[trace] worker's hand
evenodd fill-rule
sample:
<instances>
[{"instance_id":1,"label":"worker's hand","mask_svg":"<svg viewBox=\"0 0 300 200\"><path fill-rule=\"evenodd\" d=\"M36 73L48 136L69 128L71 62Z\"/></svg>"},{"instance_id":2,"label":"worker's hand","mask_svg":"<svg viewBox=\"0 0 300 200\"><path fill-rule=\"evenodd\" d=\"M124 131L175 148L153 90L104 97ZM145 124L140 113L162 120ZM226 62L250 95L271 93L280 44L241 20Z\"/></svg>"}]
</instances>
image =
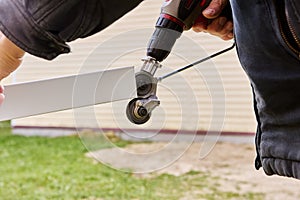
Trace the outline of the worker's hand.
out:
<instances>
[{"instance_id":1,"label":"worker's hand","mask_svg":"<svg viewBox=\"0 0 300 200\"><path fill-rule=\"evenodd\" d=\"M202 13L196 21L192 29L196 32L207 32L211 34L219 37L224 40L229 40L233 38L233 24L232 20L224 16L220 16L223 10L229 2L229 0L212 0L210 4Z\"/></svg>"},{"instance_id":2,"label":"worker's hand","mask_svg":"<svg viewBox=\"0 0 300 200\"><path fill-rule=\"evenodd\" d=\"M17 46L7 38L0 32L0 81L18 68L22 61L22 57L24 56L25 52ZM0 104L3 102L4 98L4 89L1 85L0 88Z\"/></svg>"}]
</instances>

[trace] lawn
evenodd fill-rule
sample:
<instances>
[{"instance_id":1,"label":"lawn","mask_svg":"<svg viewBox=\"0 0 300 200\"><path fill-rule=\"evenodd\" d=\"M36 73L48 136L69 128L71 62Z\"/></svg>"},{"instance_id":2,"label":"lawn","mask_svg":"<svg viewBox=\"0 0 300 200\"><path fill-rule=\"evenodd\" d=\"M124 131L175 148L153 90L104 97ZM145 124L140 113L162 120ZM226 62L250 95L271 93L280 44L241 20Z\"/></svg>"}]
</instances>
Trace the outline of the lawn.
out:
<instances>
[{"instance_id":1,"label":"lawn","mask_svg":"<svg viewBox=\"0 0 300 200\"><path fill-rule=\"evenodd\" d=\"M222 192L218 190L214 182L219 177L211 177L209 174L200 172L191 172L181 176L177 177L165 174L148 178L143 178L130 173L126 173L120 172L100 164L96 164L93 160L85 156L86 151L80 140L77 136L54 138L32 137L27 137L12 135L10 128L2 124L0 132L0 199L7 200L46 200L50 199L69 200L85 199L86 200L124 200L139 199L143 200L172 199L176 200L181 199L256 199L262 199L262 194L250 193L242 194L227 192Z\"/></svg>"}]
</instances>

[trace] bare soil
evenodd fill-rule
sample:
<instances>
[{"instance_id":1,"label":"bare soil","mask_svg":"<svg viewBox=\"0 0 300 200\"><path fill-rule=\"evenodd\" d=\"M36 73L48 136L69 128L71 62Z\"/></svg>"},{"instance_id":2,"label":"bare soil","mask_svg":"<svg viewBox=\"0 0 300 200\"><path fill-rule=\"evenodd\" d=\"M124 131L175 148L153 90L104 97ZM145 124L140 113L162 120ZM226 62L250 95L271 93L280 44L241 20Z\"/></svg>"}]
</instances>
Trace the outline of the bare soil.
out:
<instances>
[{"instance_id":1,"label":"bare soil","mask_svg":"<svg viewBox=\"0 0 300 200\"><path fill-rule=\"evenodd\" d=\"M293 200L300 199L300 181L295 179L276 176L266 176L262 170L257 171L254 167L255 151L253 144L238 144L225 142L217 143L209 154L202 159L199 152L203 147L203 143L194 143L186 150L187 144L183 143L178 143L168 150L158 154L154 159L146 159L141 162L136 157L128 156L128 152L136 154L146 154L150 152L156 151L165 147L168 143L156 142L158 143L140 144L129 145L125 148L121 150L125 152L120 158L119 148L105 149L87 154L96 158L99 156L106 161L113 167L120 169L123 168L135 171L158 169L151 173L142 173L137 176L151 176L166 173L178 176L193 171L198 171L208 173L213 177L218 177L216 180L218 189L222 191L244 193L250 192L257 193L263 193L266 200ZM161 168L161 164L163 160L167 160L175 154L181 155L184 152L180 158L169 165Z\"/></svg>"}]
</instances>

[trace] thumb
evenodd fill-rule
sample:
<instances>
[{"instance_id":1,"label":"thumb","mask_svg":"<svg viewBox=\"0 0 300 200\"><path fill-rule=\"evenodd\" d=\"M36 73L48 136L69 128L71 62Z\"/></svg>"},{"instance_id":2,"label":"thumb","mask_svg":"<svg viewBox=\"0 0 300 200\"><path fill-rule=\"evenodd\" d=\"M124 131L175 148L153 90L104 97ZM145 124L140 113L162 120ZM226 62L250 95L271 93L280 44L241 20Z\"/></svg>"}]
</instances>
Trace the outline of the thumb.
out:
<instances>
[{"instance_id":1,"label":"thumb","mask_svg":"<svg viewBox=\"0 0 300 200\"><path fill-rule=\"evenodd\" d=\"M205 16L205 17L209 19L213 19L219 16L226 5L227 5L228 1L229 0L212 0L208 7L201 13Z\"/></svg>"}]
</instances>

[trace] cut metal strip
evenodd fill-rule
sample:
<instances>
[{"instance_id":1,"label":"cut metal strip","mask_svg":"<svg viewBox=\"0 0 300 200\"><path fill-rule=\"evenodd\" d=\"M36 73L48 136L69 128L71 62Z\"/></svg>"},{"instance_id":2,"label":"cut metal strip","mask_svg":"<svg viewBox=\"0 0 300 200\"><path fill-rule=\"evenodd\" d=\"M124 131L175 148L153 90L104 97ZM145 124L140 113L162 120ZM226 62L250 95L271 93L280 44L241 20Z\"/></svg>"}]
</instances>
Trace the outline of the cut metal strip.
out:
<instances>
[{"instance_id":1,"label":"cut metal strip","mask_svg":"<svg viewBox=\"0 0 300 200\"><path fill-rule=\"evenodd\" d=\"M134 67L126 67L122 68L114 69L103 71L99 71L83 74L62 77L37 81L13 84L4 86L5 99L3 103L0 107L0 121L8 120L41 114L88 106L121 100L134 98L134 93L136 86L135 82Z\"/></svg>"}]
</instances>

